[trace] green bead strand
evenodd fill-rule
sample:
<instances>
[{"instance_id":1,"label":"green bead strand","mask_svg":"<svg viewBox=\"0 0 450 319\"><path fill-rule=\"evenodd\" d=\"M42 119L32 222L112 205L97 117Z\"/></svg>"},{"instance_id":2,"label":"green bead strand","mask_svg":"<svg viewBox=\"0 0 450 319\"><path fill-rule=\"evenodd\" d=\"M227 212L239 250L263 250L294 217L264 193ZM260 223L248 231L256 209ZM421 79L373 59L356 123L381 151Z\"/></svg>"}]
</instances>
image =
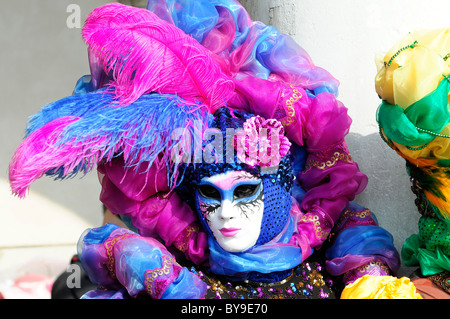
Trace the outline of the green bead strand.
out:
<instances>
[{"instance_id":1,"label":"green bead strand","mask_svg":"<svg viewBox=\"0 0 450 319\"><path fill-rule=\"evenodd\" d=\"M431 135L438 136L436 137L450 138L450 136L449 135L445 135L443 134L437 133L424 129L417 127L416 127L418 131L419 131L430 134Z\"/></svg>"},{"instance_id":2,"label":"green bead strand","mask_svg":"<svg viewBox=\"0 0 450 319\"><path fill-rule=\"evenodd\" d=\"M416 148L408 146L405 147L410 150L415 151L421 150L428 146L428 143L425 144L421 146Z\"/></svg>"},{"instance_id":3,"label":"green bead strand","mask_svg":"<svg viewBox=\"0 0 450 319\"><path fill-rule=\"evenodd\" d=\"M385 67L388 66L390 66L393 60L403 51L409 48L413 49L418 43L418 41L414 41L414 43L410 45L404 47L398 50L391 58L387 64L385 61Z\"/></svg>"}]
</instances>

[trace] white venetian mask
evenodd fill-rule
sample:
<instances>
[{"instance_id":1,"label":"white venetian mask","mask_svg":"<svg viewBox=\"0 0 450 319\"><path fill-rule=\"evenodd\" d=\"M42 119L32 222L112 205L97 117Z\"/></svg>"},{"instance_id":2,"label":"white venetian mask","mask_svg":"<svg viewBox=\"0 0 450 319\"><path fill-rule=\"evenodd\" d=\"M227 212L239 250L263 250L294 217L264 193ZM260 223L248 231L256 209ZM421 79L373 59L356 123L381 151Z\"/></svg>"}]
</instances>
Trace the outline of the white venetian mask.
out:
<instances>
[{"instance_id":1,"label":"white venetian mask","mask_svg":"<svg viewBox=\"0 0 450 319\"><path fill-rule=\"evenodd\" d=\"M198 186L197 196L200 210L219 245L225 250L229 252L242 252L254 246L258 239L260 234L264 208L264 204L263 185L262 180L244 171L231 171L209 177L203 178Z\"/></svg>"}]
</instances>

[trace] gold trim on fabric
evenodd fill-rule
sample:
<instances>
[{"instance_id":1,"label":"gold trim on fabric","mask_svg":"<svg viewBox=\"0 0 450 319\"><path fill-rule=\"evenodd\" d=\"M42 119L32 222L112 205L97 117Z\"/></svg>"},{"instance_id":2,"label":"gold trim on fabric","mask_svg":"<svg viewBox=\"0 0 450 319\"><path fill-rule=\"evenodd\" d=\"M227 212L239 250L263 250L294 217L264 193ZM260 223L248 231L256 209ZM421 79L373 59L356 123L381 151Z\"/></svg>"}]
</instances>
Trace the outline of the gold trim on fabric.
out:
<instances>
[{"instance_id":1,"label":"gold trim on fabric","mask_svg":"<svg viewBox=\"0 0 450 319\"><path fill-rule=\"evenodd\" d=\"M179 239L178 236L174 242L174 246L179 250L184 253L188 250L189 246L188 248L189 241L191 238L192 234L196 233L200 231L199 227L196 225L192 226L188 226L180 233L179 237L181 237Z\"/></svg>"},{"instance_id":2,"label":"gold trim on fabric","mask_svg":"<svg viewBox=\"0 0 450 319\"><path fill-rule=\"evenodd\" d=\"M319 216L315 215L305 215L299 220L305 222L309 222L313 223L316 235L317 238L322 240L326 239L329 233L329 232L324 231L321 226L319 219Z\"/></svg>"},{"instance_id":3,"label":"gold trim on fabric","mask_svg":"<svg viewBox=\"0 0 450 319\"><path fill-rule=\"evenodd\" d=\"M286 100L286 105L287 117L283 120L281 122L284 127L289 126L295 123L297 120L295 116L296 112L295 113L294 103L296 103L303 96L301 92L294 86L291 83L290 86L292 88L293 92L290 98Z\"/></svg>"},{"instance_id":4,"label":"gold trim on fabric","mask_svg":"<svg viewBox=\"0 0 450 319\"><path fill-rule=\"evenodd\" d=\"M163 256L163 258L162 267L151 270L147 270L145 273L145 281L146 291L147 291L149 295L153 297L154 291L153 286L153 282L159 277L165 275L169 275L171 266L175 263L175 260L170 256L165 255L167 256Z\"/></svg>"},{"instance_id":5,"label":"gold trim on fabric","mask_svg":"<svg viewBox=\"0 0 450 319\"><path fill-rule=\"evenodd\" d=\"M356 217L360 219L363 219L367 217L372 216L372 211L368 209L365 209L361 211L355 211L349 208L342 213L337 222L335 226L337 228L341 227L342 223L345 223L349 217Z\"/></svg>"},{"instance_id":6,"label":"gold trim on fabric","mask_svg":"<svg viewBox=\"0 0 450 319\"><path fill-rule=\"evenodd\" d=\"M309 159L308 159L305 167L305 171L306 171L314 167L315 167L322 170L329 168L333 166L339 161L341 161L349 163L353 163L353 160L350 154L343 153L339 152L336 151L330 159L326 161L316 161Z\"/></svg>"},{"instance_id":7,"label":"gold trim on fabric","mask_svg":"<svg viewBox=\"0 0 450 319\"><path fill-rule=\"evenodd\" d=\"M115 259L113 253L113 249L115 244L119 241L123 239L131 237L135 237L135 234L127 233L124 234L120 236L116 237L115 237L109 240L104 243L106 249L106 253L108 258L107 268L113 278L116 278L114 269L115 263Z\"/></svg>"},{"instance_id":8,"label":"gold trim on fabric","mask_svg":"<svg viewBox=\"0 0 450 319\"><path fill-rule=\"evenodd\" d=\"M387 274L390 273L390 269L384 263L380 262L371 262L369 263L361 266L356 269L361 273L366 273L372 268L376 266L376 267L380 268L383 272Z\"/></svg>"}]
</instances>

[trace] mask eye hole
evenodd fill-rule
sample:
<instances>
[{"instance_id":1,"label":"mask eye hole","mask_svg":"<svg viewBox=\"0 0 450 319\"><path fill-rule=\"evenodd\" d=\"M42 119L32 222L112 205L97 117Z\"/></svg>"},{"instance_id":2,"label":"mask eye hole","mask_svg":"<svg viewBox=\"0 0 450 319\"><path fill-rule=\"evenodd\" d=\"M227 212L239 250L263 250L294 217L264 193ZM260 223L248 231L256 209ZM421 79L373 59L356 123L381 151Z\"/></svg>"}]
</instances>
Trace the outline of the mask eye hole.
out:
<instances>
[{"instance_id":1,"label":"mask eye hole","mask_svg":"<svg viewBox=\"0 0 450 319\"><path fill-rule=\"evenodd\" d=\"M208 198L220 201L221 200L221 196L219 191L214 187L210 185L200 185L198 189L200 195L205 198Z\"/></svg>"},{"instance_id":2,"label":"mask eye hole","mask_svg":"<svg viewBox=\"0 0 450 319\"><path fill-rule=\"evenodd\" d=\"M250 197L256 194L259 188L260 183L256 185L252 184L245 184L237 187L236 188L233 195L234 199L238 199Z\"/></svg>"}]
</instances>

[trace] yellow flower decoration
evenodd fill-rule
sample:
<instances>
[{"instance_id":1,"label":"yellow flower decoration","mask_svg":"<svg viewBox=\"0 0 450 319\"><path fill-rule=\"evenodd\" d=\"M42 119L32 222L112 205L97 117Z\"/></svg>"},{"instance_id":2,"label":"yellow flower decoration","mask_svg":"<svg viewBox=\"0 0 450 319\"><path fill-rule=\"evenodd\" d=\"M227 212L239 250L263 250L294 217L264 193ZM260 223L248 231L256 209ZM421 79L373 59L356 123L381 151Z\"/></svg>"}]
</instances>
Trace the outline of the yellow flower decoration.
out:
<instances>
[{"instance_id":1,"label":"yellow flower decoration","mask_svg":"<svg viewBox=\"0 0 450 319\"><path fill-rule=\"evenodd\" d=\"M422 299L421 295L417 293L416 288L409 278L406 277L398 278L391 276L375 276L365 275L354 282L346 286L341 295L341 299Z\"/></svg>"}]
</instances>

